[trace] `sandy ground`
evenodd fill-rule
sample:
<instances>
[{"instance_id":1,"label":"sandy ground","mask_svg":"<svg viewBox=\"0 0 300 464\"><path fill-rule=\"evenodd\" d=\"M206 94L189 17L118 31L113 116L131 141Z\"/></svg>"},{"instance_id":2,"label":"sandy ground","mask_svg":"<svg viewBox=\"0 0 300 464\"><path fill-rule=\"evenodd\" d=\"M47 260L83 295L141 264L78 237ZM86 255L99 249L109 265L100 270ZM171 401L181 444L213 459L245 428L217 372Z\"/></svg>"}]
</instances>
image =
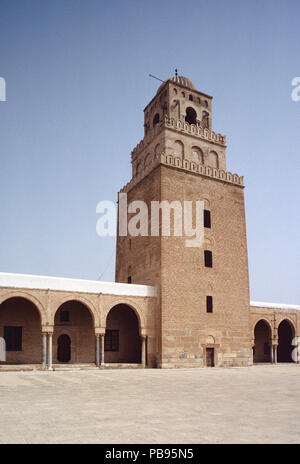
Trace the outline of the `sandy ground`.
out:
<instances>
[{"instance_id":1,"label":"sandy ground","mask_svg":"<svg viewBox=\"0 0 300 464\"><path fill-rule=\"evenodd\" d=\"M219 368L164 370L119 370L8 372L0 372L0 443L176 443L300 443L300 365L290 364L274 365L260 365L247 368Z\"/></svg>"}]
</instances>

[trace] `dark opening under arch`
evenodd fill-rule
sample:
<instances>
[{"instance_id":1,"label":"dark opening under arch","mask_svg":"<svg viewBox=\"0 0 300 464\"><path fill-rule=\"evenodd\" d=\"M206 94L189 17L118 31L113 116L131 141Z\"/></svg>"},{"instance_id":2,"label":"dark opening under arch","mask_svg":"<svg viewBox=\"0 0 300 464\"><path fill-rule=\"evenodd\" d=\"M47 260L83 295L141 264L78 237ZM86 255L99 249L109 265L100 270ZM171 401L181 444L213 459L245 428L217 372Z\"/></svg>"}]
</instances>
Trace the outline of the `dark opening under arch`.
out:
<instances>
[{"instance_id":1,"label":"dark opening under arch","mask_svg":"<svg viewBox=\"0 0 300 464\"><path fill-rule=\"evenodd\" d=\"M141 341L139 333L139 320L134 310L127 305L123 304L118 304L109 311L106 324L105 347L105 363L141 363Z\"/></svg>"},{"instance_id":2,"label":"dark opening under arch","mask_svg":"<svg viewBox=\"0 0 300 464\"><path fill-rule=\"evenodd\" d=\"M35 304L25 297L17 297L11 297L4 301L0 306L0 337L4 337L6 344L6 364L38 364L42 362L42 344L41 321L41 315L39 310Z\"/></svg>"},{"instance_id":3,"label":"dark opening under arch","mask_svg":"<svg viewBox=\"0 0 300 464\"><path fill-rule=\"evenodd\" d=\"M293 362L292 356L292 351L294 347L292 345L292 341L294 337L294 330L291 324L288 320L283 320L278 327L278 338L277 361L280 362Z\"/></svg>"},{"instance_id":4,"label":"dark opening under arch","mask_svg":"<svg viewBox=\"0 0 300 464\"><path fill-rule=\"evenodd\" d=\"M254 331L254 339L255 341L253 355L253 360L255 363L266 362L271 362L271 329L268 323L263 320L257 321Z\"/></svg>"},{"instance_id":5,"label":"dark opening under arch","mask_svg":"<svg viewBox=\"0 0 300 464\"><path fill-rule=\"evenodd\" d=\"M191 107L188 107L186 110L186 112L185 121L189 123L189 124L193 124L196 125L197 121L197 114L195 110Z\"/></svg>"},{"instance_id":6,"label":"dark opening under arch","mask_svg":"<svg viewBox=\"0 0 300 464\"><path fill-rule=\"evenodd\" d=\"M92 313L88 306L80 301L74 300L68 300L61 305L56 312L54 320L53 349L53 362L57 362L88 363L95 363L95 345L94 322ZM69 337L72 342L72 350L70 342L70 359L62 360L69 357L62 353L67 351L67 337ZM59 338L65 336L61 339Z\"/></svg>"},{"instance_id":7,"label":"dark opening under arch","mask_svg":"<svg viewBox=\"0 0 300 464\"><path fill-rule=\"evenodd\" d=\"M66 363L70 361L71 357L71 340L69 336L65 334L63 334L58 337L57 344L57 359L59 362Z\"/></svg>"},{"instance_id":8,"label":"dark opening under arch","mask_svg":"<svg viewBox=\"0 0 300 464\"><path fill-rule=\"evenodd\" d=\"M158 122L159 124L159 113L156 113L153 120L153 128Z\"/></svg>"}]
</instances>

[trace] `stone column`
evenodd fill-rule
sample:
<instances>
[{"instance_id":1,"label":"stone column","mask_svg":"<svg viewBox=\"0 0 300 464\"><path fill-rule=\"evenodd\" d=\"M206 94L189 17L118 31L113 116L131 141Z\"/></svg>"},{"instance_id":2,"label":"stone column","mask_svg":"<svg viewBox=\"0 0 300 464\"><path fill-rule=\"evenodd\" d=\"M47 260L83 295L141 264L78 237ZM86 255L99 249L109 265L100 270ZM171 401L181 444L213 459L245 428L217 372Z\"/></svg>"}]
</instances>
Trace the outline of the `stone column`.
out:
<instances>
[{"instance_id":1,"label":"stone column","mask_svg":"<svg viewBox=\"0 0 300 464\"><path fill-rule=\"evenodd\" d=\"M270 351L271 363L274 363L274 349L272 344L270 344Z\"/></svg>"},{"instance_id":2,"label":"stone column","mask_svg":"<svg viewBox=\"0 0 300 464\"><path fill-rule=\"evenodd\" d=\"M47 363L47 333L42 333L42 338L43 352L42 365L43 369L46 369Z\"/></svg>"},{"instance_id":3,"label":"stone column","mask_svg":"<svg viewBox=\"0 0 300 464\"><path fill-rule=\"evenodd\" d=\"M105 362L104 349L104 340L105 334L101 334L101 364L102 366Z\"/></svg>"},{"instance_id":4,"label":"stone column","mask_svg":"<svg viewBox=\"0 0 300 464\"><path fill-rule=\"evenodd\" d=\"M141 359L143 368L146 368L146 341L147 337L144 335L141 336L142 341L141 346Z\"/></svg>"},{"instance_id":5,"label":"stone column","mask_svg":"<svg viewBox=\"0 0 300 464\"><path fill-rule=\"evenodd\" d=\"M101 335L97 334L95 336L95 363L98 368L100 365L100 336Z\"/></svg>"},{"instance_id":6,"label":"stone column","mask_svg":"<svg viewBox=\"0 0 300 464\"><path fill-rule=\"evenodd\" d=\"M52 370L53 369L52 364L52 338L53 334L52 333L48 333L48 370Z\"/></svg>"},{"instance_id":7,"label":"stone column","mask_svg":"<svg viewBox=\"0 0 300 464\"><path fill-rule=\"evenodd\" d=\"M277 345L274 345L274 363L277 364Z\"/></svg>"}]
</instances>

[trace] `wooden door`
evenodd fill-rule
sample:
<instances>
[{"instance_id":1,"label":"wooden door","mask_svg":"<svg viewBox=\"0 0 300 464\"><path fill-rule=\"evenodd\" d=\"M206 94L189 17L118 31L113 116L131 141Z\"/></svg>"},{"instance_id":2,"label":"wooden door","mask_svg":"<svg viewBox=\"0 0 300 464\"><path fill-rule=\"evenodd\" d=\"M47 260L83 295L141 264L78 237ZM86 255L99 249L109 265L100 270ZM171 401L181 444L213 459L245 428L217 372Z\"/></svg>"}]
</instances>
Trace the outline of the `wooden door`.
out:
<instances>
[{"instance_id":1,"label":"wooden door","mask_svg":"<svg viewBox=\"0 0 300 464\"><path fill-rule=\"evenodd\" d=\"M209 367L214 367L214 348L206 348L206 366Z\"/></svg>"}]
</instances>

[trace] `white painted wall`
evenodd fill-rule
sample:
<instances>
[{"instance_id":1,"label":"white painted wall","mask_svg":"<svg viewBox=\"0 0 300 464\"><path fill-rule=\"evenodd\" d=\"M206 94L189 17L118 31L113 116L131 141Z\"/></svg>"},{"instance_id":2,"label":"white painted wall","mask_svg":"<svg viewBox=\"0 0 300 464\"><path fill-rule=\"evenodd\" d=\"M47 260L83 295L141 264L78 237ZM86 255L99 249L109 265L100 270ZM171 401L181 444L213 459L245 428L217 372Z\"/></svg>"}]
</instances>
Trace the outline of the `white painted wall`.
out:
<instances>
[{"instance_id":1,"label":"white painted wall","mask_svg":"<svg viewBox=\"0 0 300 464\"><path fill-rule=\"evenodd\" d=\"M277 303L262 302L258 302L250 301L250 306L255 307L271 308L278 309L283 309L300 310L300 305L281 304Z\"/></svg>"},{"instance_id":2,"label":"white painted wall","mask_svg":"<svg viewBox=\"0 0 300 464\"><path fill-rule=\"evenodd\" d=\"M156 287L142 285L128 284L109 282L93 281L77 279L29 275L24 274L4 273L0 273L0 287L24 288L33 289L43 289L70 291L92 293L98 293L118 295L152 297L157 297L157 292Z\"/></svg>"}]
</instances>

